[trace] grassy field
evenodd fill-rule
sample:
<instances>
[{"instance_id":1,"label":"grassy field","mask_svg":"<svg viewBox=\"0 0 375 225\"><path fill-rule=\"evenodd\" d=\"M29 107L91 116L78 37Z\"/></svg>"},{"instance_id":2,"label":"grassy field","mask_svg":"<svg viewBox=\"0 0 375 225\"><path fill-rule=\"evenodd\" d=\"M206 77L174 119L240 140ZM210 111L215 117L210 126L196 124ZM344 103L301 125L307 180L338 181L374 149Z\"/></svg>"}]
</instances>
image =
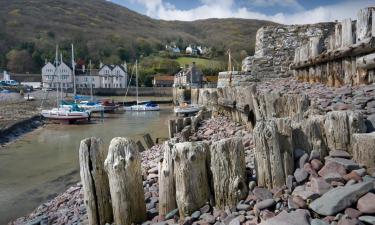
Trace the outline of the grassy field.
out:
<instances>
[{"instance_id":1,"label":"grassy field","mask_svg":"<svg viewBox=\"0 0 375 225\"><path fill-rule=\"evenodd\" d=\"M213 60L201 58L184 57L180 57L175 60L181 65L179 66L183 67L188 64L189 65L193 64L191 63L194 62L195 62L198 67L203 68L224 68L225 66L225 62L216 60Z\"/></svg>"}]
</instances>

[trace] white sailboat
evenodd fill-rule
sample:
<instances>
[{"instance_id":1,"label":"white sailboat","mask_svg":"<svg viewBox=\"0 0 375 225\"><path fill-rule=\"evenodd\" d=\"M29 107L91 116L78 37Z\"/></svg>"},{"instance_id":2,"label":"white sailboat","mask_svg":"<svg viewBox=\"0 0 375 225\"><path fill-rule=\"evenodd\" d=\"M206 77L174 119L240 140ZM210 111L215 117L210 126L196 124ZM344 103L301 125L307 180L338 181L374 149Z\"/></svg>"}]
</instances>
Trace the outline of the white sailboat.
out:
<instances>
[{"instance_id":1,"label":"white sailboat","mask_svg":"<svg viewBox=\"0 0 375 225\"><path fill-rule=\"evenodd\" d=\"M80 109L77 105L73 105L69 107L64 106L60 105L60 99L61 101L62 100L62 86L60 81L61 91L61 93L60 93L59 93L59 89L57 86L56 90L57 100L57 108L55 108L48 110L43 110L42 109L41 114L44 118L52 120L56 120L63 121L72 122L80 120L88 120L91 114L87 111ZM60 77L60 71L58 67L62 62L62 58L59 64L58 57L58 47L56 46L55 68L54 78L57 77L55 76ZM61 99L58 95L61 94Z\"/></svg>"},{"instance_id":2,"label":"white sailboat","mask_svg":"<svg viewBox=\"0 0 375 225\"><path fill-rule=\"evenodd\" d=\"M133 105L128 107L124 107L125 110L128 111L160 111L160 107L157 104L150 101L148 102L144 102L140 103L139 101L138 84L138 61L136 61L136 68L135 66L136 74L136 105Z\"/></svg>"}]
</instances>

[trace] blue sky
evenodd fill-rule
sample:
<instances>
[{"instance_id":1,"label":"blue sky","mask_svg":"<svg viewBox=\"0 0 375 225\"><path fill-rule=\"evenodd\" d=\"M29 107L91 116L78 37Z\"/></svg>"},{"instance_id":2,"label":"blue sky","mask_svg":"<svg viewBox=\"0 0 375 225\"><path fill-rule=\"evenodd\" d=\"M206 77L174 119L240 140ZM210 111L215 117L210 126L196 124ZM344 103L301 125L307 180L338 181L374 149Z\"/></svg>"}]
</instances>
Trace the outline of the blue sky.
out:
<instances>
[{"instance_id":1,"label":"blue sky","mask_svg":"<svg viewBox=\"0 0 375 225\"><path fill-rule=\"evenodd\" d=\"M295 24L312 23L328 21L341 20L345 18L356 18L356 13L358 9L369 6L375 6L375 0L107 0L119 4L138 12L156 19L169 20L177 20L190 21L199 19L216 18L242 18L270 20L276 22L287 24Z\"/></svg>"}]
</instances>

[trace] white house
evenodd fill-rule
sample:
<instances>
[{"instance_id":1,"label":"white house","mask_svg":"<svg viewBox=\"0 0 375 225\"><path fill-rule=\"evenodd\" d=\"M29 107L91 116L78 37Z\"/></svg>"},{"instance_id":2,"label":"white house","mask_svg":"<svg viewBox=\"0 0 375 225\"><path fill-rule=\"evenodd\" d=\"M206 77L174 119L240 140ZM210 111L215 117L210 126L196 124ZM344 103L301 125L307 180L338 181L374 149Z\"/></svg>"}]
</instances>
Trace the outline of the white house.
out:
<instances>
[{"instance_id":1,"label":"white house","mask_svg":"<svg viewBox=\"0 0 375 225\"><path fill-rule=\"evenodd\" d=\"M55 88L59 87L66 88L72 88L73 86L73 82L72 69L67 65L63 62L58 65L56 70L55 64L54 65L49 62L42 68L42 77L43 87L50 88Z\"/></svg>"},{"instance_id":2,"label":"white house","mask_svg":"<svg viewBox=\"0 0 375 225\"><path fill-rule=\"evenodd\" d=\"M98 73L101 81L100 84L102 88L126 88L128 80L128 77L126 64L122 65L104 65L100 68Z\"/></svg>"}]
</instances>

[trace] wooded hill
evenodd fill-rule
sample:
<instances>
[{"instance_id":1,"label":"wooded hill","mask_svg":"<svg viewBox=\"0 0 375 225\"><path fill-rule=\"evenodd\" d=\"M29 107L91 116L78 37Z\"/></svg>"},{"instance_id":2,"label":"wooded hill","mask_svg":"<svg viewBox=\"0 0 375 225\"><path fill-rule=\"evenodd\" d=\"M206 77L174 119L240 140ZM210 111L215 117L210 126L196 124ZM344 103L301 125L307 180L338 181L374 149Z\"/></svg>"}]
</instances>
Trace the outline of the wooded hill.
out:
<instances>
[{"instance_id":1,"label":"wooded hill","mask_svg":"<svg viewBox=\"0 0 375 225\"><path fill-rule=\"evenodd\" d=\"M212 48L212 57L223 57L228 47L239 57L240 52L250 54L254 51L255 35L257 30L262 26L271 24L271 22L255 20L239 19L212 19L189 22L156 20L137 13L126 8L104 0L13 0L0 0L0 68L7 68L15 72L40 71L40 67L44 62L44 58L53 59L56 43L62 48L64 57L70 57L69 49L72 42L76 45L76 57L84 60L91 59L97 64L100 60L106 63L118 63L125 60L131 61L140 56L146 56L163 50L166 43L175 42L182 47L192 43L204 45Z\"/></svg>"}]
</instances>

